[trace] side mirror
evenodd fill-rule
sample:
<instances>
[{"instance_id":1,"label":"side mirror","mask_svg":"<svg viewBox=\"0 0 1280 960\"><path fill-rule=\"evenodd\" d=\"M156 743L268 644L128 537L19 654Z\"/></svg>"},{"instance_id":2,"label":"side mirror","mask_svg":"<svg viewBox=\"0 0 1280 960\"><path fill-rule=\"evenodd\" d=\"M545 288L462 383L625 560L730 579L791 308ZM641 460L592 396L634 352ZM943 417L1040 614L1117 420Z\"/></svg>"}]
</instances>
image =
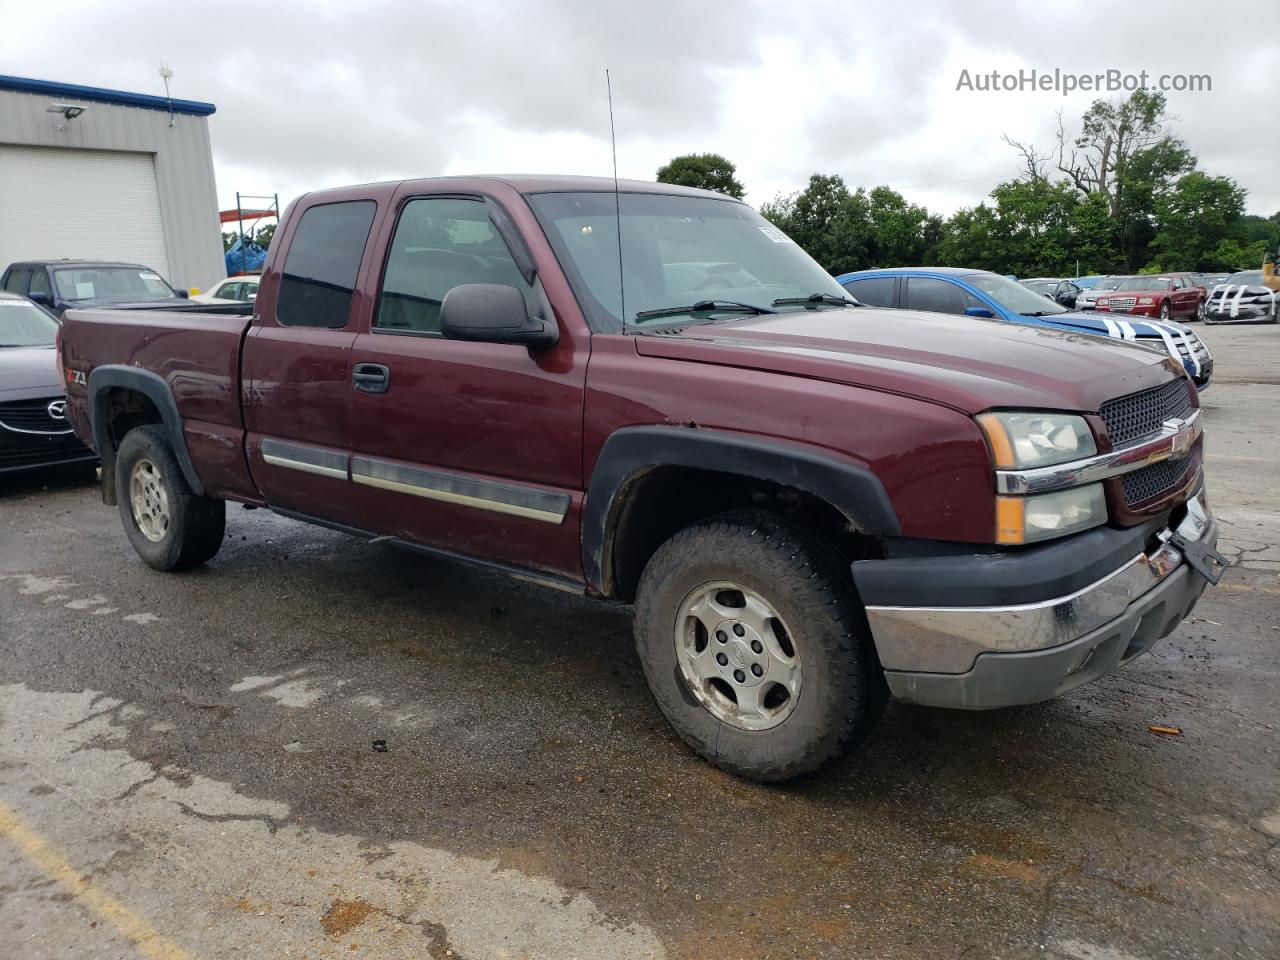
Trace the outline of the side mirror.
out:
<instances>
[{"instance_id":1,"label":"side mirror","mask_svg":"<svg viewBox=\"0 0 1280 960\"><path fill-rule=\"evenodd\" d=\"M965 309L964 314L971 317L994 319L994 312L988 308L972 306Z\"/></svg>"},{"instance_id":2,"label":"side mirror","mask_svg":"<svg viewBox=\"0 0 1280 960\"><path fill-rule=\"evenodd\" d=\"M28 294L28 299L39 305L47 307L51 305L51 298L49 294L45 292L32 292Z\"/></svg>"},{"instance_id":3,"label":"side mirror","mask_svg":"<svg viewBox=\"0 0 1280 960\"><path fill-rule=\"evenodd\" d=\"M186 289L176 289L175 292L178 297L182 299L188 299L190 295Z\"/></svg>"},{"instance_id":4,"label":"side mirror","mask_svg":"<svg viewBox=\"0 0 1280 960\"><path fill-rule=\"evenodd\" d=\"M533 347L550 347L558 343L558 330L554 322L530 316L521 292L513 286L494 284L462 284L446 292L440 308L441 332L446 339L499 343L523 344Z\"/></svg>"}]
</instances>

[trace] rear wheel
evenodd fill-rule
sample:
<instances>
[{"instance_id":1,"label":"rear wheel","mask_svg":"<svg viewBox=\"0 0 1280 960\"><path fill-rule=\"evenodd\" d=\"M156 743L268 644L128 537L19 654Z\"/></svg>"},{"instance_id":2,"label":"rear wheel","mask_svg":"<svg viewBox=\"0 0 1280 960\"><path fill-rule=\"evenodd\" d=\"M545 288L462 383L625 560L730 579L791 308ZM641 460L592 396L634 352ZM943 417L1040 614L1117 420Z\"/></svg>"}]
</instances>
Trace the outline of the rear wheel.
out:
<instances>
[{"instance_id":1,"label":"rear wheel","mask_svg":"<svg viewBox=\"0 0 1280 960\"><path fill-rule=\"evenodd\" d=\"M147 564L158 570L176 570L202 564L216 554L225 534L225 505L223 501L195 494L188 485L162 427L148 425L131 430L124 438L116 457L116 485L119 508L125 532L136 551Z\"/></svg>"},{"instance_id":2,"label":"rear wheel","mask_svg":"<svg viewBox=\"0 0 1280 960\"><path fill-rule=\"evenodd\" d=\"M637 649L654 697L672 726L692 748L716 766L756 781L782 781L816 769L860 742L875 724L886 698L883 679L860 607L831 558L802 533L768 518L732 516L687 527L660 547L646 566L637 596L635 629Z\"/></svg>"}]
</instances>

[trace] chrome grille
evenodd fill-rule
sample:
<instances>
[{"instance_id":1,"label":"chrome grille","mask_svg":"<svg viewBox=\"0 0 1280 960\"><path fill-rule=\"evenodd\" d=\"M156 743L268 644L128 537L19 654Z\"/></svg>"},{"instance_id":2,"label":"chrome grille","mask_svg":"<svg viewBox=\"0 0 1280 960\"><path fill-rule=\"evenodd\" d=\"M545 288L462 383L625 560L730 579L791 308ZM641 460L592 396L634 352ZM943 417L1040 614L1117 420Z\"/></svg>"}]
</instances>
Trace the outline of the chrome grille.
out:
<instances>
[{"instance_id":1,"label":"chrome grille","mask_svg":"<svg viewBox=\"0 0 1280 960\"><path fill-rule=\"evenodd\" d=\"M1126 503L1131 506L1150 500L1182 484L1190 471L1194 469L1199 462L1200 458L1198 452L1181 458L1167 460L1147 466L1123 476L1122 481Z\"/></svg>"},{"instance_id":2,"label":"chrome grille","mask_svg":"<svg viewBox=\"0 0 1280 960\"><path fill-rule=\"evenodd\" d=\"M59 396L48 397L0 403L0 427L13 431L32 432L47 434L65 434L71 431L71 425L64 419L59 419L50 415L48 408L51 403L64 400Z\"/></svg>"},{"instance_id":3,"label":"chrome grille","mask_svg":"<svg viewBox=\"0 0 1280 960\"><path fill-rule=\"evenodd\" d=\"M1189 387L1183 379L1177 379L1158 387L1112 400L1102 405L1100 413L1115 447L1160 430L1165 421L1174 418L1185 418L1191 413L1192 405Z\"/></svg>"},{"instance_id":4,"label":"chrome grille","mask_svg":"<svg viewBox=\"0 0 1280 960\"><path fill-rule=\"evenodd\" d=\"M1131 309L1136 305L1137 297L1111 297L1109 300L1109 305L1112 310L1127 311Z\"/></svg>"}]
</instances>

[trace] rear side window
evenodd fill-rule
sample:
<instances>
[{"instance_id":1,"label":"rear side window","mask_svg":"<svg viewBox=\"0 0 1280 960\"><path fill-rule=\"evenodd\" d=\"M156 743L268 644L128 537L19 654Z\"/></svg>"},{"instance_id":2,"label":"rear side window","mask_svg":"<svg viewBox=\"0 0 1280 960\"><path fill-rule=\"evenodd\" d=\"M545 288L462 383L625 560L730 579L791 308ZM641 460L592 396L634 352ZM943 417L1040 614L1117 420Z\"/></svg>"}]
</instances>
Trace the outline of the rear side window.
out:
<instances>
[{"instance_id":1,"label":"rear side window","mask_svg":"<svg viewBox=\"0 0 1280 960\"><path fill-rule=\"evenodd\" d=\"M326 204L312 207L304 213L292 237L285 263L276 310L280 325L338 328L347 325L355 283L377 204L367 200Z\"/></svg>"},{"instance_id":2,"label":"rear side window","mask_svg":"<svg viewBox=\"0 0 1280 960\"><path fill-rule=\"evenodd\" d=\"M895 277L875 277L851 281L845 285L850 294L863 303L870 306L891 307L896 306L895 289Z\"/></svg>"},{"instance_id":3,"label":"rear side window","mask_svg":"<svg viewBox=\"0 0 1280 960\"><path fill-rule=\"evenodd\" d=\"M960 287L950 282L931 278L909 277L906 281L905 306L910 309L955 314L963 314L968 306L980 306L977 300L968 294Z\"/></svg>"},{"instance_id":4,"label":"rear side window","mask_svg":"<svg viewBox=\"0 0 1280 960\"><path fill-rule=\"evenodd\" d=\"M51 295L51 291L48 273L43 269L37 269L32 272L28 294L35 294L41 293Z\"/></svg>"}]
</instances>

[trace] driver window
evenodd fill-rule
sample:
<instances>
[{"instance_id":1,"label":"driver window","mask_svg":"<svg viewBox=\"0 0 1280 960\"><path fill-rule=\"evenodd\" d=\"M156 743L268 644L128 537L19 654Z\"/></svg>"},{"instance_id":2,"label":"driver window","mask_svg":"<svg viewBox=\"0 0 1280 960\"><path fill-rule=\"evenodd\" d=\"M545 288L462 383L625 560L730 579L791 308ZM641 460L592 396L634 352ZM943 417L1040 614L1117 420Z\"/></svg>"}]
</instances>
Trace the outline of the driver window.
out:
<instances>
[{"instance_id":1,"label":"driver window","mask_svg":"<svg viewBox=\"0 0 1280 960\"><path fill-rule=\"evenodd\" d=\"M448 291L457 285L478 283L510 285L524 292L527 287L501 236L494 230L484 201L467 198L423 198L409 201L402 209L384 271L374 328L383 332L440 334L440 306Z\"/></svg>"},{"instance_id":2,"label":"driver window","mask_svg":"<svg viewBox=\"0 0 1280 960\"><path fill-rule=\"evenodd\" d=\"M981 305L958 286L949 282L932 278L909 277L906 281L905 301L904 306L910 309L955 314L964 314L966 307Z\"/></svg>"}]
</instances>

